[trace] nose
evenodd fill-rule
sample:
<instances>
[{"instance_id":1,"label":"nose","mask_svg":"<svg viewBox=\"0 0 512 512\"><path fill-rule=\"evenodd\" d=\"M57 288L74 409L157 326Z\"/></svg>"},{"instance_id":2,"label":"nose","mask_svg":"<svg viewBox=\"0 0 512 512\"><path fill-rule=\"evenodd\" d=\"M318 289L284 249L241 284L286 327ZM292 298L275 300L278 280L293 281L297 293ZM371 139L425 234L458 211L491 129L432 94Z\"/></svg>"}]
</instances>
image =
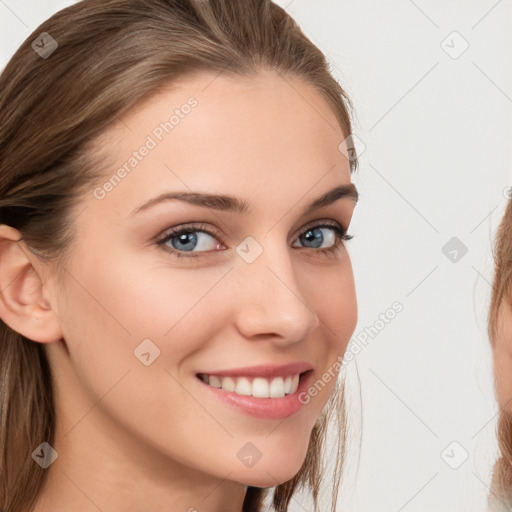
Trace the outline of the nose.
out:
<instances>
[{"instance_id":1,"label":"nose","mask_svg":"<svg viewBox=\"0 0 512 512\"><path fill-rule=\"evenodd\" d=\"M306 269L294 268L292 250L285 245L277 247L268 242L262 253L251 264L241 259L235 267L236 291L236 324L241 334L249 339L270 339L274 342L284 346L299 342L307 337L319 324L319 319L317 314L308 303L308 298L300 285L300 273Z\"/></svg>"}]
</instances>

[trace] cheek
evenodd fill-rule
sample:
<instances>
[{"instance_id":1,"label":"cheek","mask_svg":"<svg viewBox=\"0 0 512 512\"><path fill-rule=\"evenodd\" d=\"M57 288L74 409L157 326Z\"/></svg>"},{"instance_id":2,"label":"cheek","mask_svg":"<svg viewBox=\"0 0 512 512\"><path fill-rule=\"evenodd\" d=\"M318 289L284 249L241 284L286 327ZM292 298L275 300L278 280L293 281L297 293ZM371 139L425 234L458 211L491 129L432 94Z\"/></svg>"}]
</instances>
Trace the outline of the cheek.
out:
<instances>
[{"instance_id":1,"label":"cheek","mask_svg":"<svg viewBox=\"0 0 512 512\"><path fill-rule=\"evenodd\" d=\"M195 354L206 348L210 340L220 338L216 332L227 328L230 316L229 279L222 281L227 269L172 268L163 262L141 265L138 258L112 256L85 261L74 270L63 326L64 336L69 346L72 369L78 379L77 386L83 387L94 402L119 380L123 379L112 393L118 419L131 409L130 400L136 400L141 417L159 417L161 407L172 415L177 403L181 407L190 407L190 397L182 386L189 386L197 368L189 365L195 361ZM149 397L146 410L145 397ZM223 346L219 351L230 350ZM152 408L160 400L160 405Z\"/></svg>"},{"instance_id":2,"label":"cheek","mask_svg":"<svg viewBox=\"0 0 512 512\"><path fill-rule=\"evenodd\" d=\"M316 277L310 275L308 280L310 304L319 317L320 322L317 336L318 342L323 347L318 352L318 371L308 390L308 395L311 400L309 405L314 409L313 416L317 416L333 392L341 366L343 356L356 327L358 318L357 301L353 273L350 261L347 257L343 264L329 272L318 270Z\"/></svg>"},{"instance_id":3,"label":"cheek","mask_svg":"<svg viewBox=\"0 0 512 512\"><path fill-rule=\"evenodd\" d=\"M139 267L125 258L105 257L76 266L73 272L63 322L64 337L70 349L70 369L66 392L73 388L73 397L83 396L74 390L83 391L84 400L77 400L72 413L78 421L92 404L97 404L87 416L87 422L101 421L101 428L122 425L121 429L112 431L112 435L119 435L119 431L154 444L161 453L172 451L175 457L191 463L194 456L187 447L187 443L171 443L173 439L197 439L197 453L208 453L208 437L224 442L225 432L200 405L188 391L193 376L176 371L182 361L204 346L211 337L213 325L207 315L218 317L215 307L219 304L217 296L209 292L225 271L194 272L190 270ZM146 338L152 341L142 351L134 352ZM149 351L150 364L145 365L143 355ZM211 469L213 461L205 460L204 467ZM109 419L106 427L103 420L106 415ZM208 424L208 436L204 435Z\"/></svg>"},{"instance_id":4,"label":"cheek","mask_svg":"<svg viewBox=\"0 0 512 512\"><path fill-rule=\"evenodd\" d=\"M139 255L113 255L81 262L74 265L78 270L73 272L75 277L71 300L74 306L67 304L68 317L75 316L78 310L83 320L82 324L97 326L131 339L135 343L136 339L154 336L160 338L170 335L184 323L189 323L189 318L195 314L194 310L223 274L213 270L203 271L186 267L174 268L165 265L165 259L159 258L144 258Z\"/></svg>"},{"instance_id":5,"label":"cheek","mask_svg":"<svg viewBox=\"0 0 512 512\"><path fill-rule=\"evenodd\" d=\"M512 311L504 301L500 307L497 322L497 334L493 348L493 356L496 394L500 408L512 411Z\"/></svg>"},{"instance_id":6,"label":"cheek","mask_svg":"<svg viewBox=\"0 0 512 512\"><path fill-rule=\"evenodd\" d=\"M358 316L357 300L353 273L348 253L346 259L342 261L340 265L331 270L319 269L316 273L309 276L307 284L308 288L307 297L311 308L315 310L320 320L320 328L327 338L332 349L336 349L338 354L343 354L350 339L356 327Z\"/></svg>"},{"instance_id":7,"label":"cheek","mask_svg":"<svg viewBox=\"0 0 512 512\"><path fill-rule=\"evenodd\" d=\"M496 392L498 403L501 409L512 411L512 352L511 347L506 347L499 344L493 350L494 369Z\"/></svg>"}]
</instances>

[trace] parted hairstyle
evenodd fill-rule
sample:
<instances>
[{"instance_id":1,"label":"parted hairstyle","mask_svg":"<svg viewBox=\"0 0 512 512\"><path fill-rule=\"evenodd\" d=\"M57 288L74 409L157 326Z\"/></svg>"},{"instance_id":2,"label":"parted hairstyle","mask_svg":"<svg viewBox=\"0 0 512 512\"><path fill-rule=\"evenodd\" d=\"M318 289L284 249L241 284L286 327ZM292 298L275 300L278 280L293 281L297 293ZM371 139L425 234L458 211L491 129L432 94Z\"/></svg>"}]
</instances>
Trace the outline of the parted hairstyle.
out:
<instances>
[{"instance_id":1,"label":"parted hairstyle","mask_svg":"<svg viewBox=\"0 0 512 512\"><path fill-rule=\"evenodd\" d=\"M351 135L352 103L332 73L326 57L309 39L285 10L268 0L83 0L58 12L38 26L13 55L0 75L0 222L19 230L28 248L38 257L63 263L72 246L74 234L72 212L79 200L106 171L106 164L92 148L102 133L118 119L178 79L193 73L206 72L253 76L260 70L271 69L285 77L297 77L313 85L328 102L345 137ZM0 320L0 509L4 512L30 512L35 506L50 468L42 469L32 458L32 453L44 440L51 445L54 440L56 419L53 399L52 373L45 352L45 344L33 341L16 332ZM338 425L332 507L334 511L345 452L347 425L343 379L338 379L333 392L312 431L305 460L298 473L290 480L271 488L248 487L243 506L243 512L259 512L267 495L273 489L272 504L276 511L286 511L295 492L301 488L309 488L317 511L319 489L324 475L322 460L326 431L333 412ZM41 56L31 44L46 31L59 45L50 55ZM350 171L357 169L357 156L351 152Z\"/></svg>"}]
</instances>

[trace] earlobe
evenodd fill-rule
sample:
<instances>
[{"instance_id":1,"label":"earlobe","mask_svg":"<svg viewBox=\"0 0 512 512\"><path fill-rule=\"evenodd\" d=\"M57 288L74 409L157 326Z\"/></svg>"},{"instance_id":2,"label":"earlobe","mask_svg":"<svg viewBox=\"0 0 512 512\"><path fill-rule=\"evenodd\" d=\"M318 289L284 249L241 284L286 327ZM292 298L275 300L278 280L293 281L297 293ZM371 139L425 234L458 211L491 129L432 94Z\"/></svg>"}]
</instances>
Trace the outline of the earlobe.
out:
<instances>
[{"instance_id":1,"label":"earlobe","mask_svg":"<svg viewBox=\"0 0 512 512\"><path fill-rule=\"evenodd\" d=\"M0 228L0 317L9 327L27 338L37 342L48 343L62 339L62 330L55 311L46 296L35 256L29 256L29 251L21 240L21 233L13 227L1 223Z\"/></svg>"}]
</instances>

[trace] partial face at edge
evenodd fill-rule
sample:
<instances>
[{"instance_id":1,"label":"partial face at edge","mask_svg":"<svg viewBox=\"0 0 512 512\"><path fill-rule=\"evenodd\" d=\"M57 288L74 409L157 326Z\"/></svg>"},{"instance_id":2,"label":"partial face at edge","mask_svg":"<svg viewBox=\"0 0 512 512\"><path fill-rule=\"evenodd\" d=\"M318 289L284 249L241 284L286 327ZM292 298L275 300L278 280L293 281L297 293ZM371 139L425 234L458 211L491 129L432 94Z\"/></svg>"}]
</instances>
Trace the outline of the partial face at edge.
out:
<instances>
[{"instance_id":1,"label":"partial face at edge","mask_svg":"<svg viewBox=\"0 0 512 512\"><path fill-rule=\"evenodd\" d=\"M512 414L512 309L506 299L502 299L501 303L498 309L498 315L496 323L497 332L492 349L493 353L495 384L497 399L500 408Z\"/></svg>"},{"instance_id":2,"label":"partial face at edge","mask_svg":"<svg viewBox=\"0 0 512 512\"><path fill-rule=\"evenodd\" d=\"M344 352L358 320L352 266L344 241L331 253L321 252L335 246L336 230L325 225L348 229L355 204L348 196L304 215L304 207L335 187L350 184L349 160L337 149L345 137L327 103L311 85L266 71L253 78L200 75L177 83L148 102L109 131L100 144L113 161L103 186L95 190L77 207L76 242L67 267L71 275L66 292L55 289L64 341L46 346L52 366L59 374L58 402L64 419L72 427L97 400L111 390L73 431L73 436L84 436L94 426L116 439L116 432L147 456L138 462L151 472L156 459L167 469L175 461L187 468L250 485L272 486L292 478L303 463L312 429L334 387L333 378L295 414L280 420L255 418L216 399L195 374L246 366L307 361L314 367L311 383L320 379ZM248 212L222 211L174 200L162 201L132 215L133 211L164 192L193 192L234 196L248 204ZM263 455L253 467L246 466L237 454L249 442ZM182 236L157 244L172 228L189 227L194 235ZM134 355L143 340L152 340L145 348L147 366ZM248 259L237 247L249 242Z\"/></svg>"}]
</instances>

